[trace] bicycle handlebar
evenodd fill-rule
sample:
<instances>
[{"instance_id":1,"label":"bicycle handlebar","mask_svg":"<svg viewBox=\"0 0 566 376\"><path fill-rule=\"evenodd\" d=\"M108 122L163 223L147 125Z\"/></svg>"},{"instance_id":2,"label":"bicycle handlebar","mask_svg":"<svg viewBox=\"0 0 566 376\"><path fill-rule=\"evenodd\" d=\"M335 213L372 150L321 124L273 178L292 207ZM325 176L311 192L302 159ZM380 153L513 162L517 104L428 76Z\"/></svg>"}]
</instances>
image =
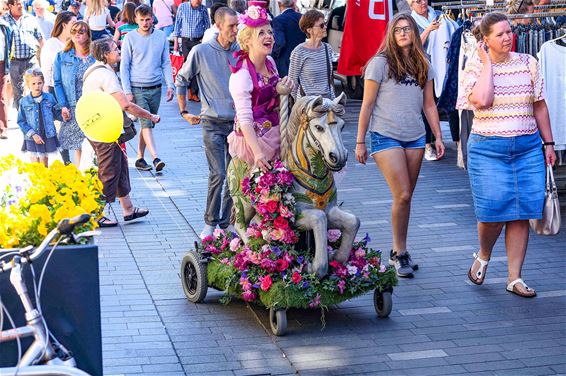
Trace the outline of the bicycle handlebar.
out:
<instances>
[{"instance_id":1,"label":"bicycle handlebar","mask_svg":"<svg viewBox=\"0 0 566 376\"><path fill-rule=\"evenodd\" d=\"M84 224L89 221L91 217L87 214L83 214L69 219L64 219L59 222L55 229L54 229L48 234L37 248L33 250L28 256L21 259L21 263L24 264L32 261L38 258L48 247L51 242L59 235L71 235L75 227ZM0 273L8 271L13 268L13 262L5 263L0 261Z\"/></svg>"}]
</instances>

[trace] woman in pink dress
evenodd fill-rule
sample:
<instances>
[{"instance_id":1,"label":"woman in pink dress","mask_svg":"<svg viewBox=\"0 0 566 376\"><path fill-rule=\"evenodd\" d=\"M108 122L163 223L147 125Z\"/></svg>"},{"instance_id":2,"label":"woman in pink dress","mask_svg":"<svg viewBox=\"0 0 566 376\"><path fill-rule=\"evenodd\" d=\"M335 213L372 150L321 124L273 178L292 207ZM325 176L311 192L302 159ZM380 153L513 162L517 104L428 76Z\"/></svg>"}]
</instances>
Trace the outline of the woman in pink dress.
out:
<instances>
[{"instance_id":1,"label":"woman in pink dress","mask_svg":"<svg viewBox=\"0 0 566 376\"><path fill-rule=\"evenodd\" d=\"M235 67L231 67L233 73L230 79L229 88L235 104L236 114L234 130L228 137L230 155L234 158L246 163L248 168L258 167L265 171L271 168L270 162L279 159L280 143L279 116L279 95L289 94L293 86L292 81L286 77L280 80L274 60L270 56L274 43L273 33L267 11L262 7L255 5L251 5L240 19L240 23L244 25L238 36L238 41L242 51L237 52L239 59Z\"/></svg>"}]
</instances>

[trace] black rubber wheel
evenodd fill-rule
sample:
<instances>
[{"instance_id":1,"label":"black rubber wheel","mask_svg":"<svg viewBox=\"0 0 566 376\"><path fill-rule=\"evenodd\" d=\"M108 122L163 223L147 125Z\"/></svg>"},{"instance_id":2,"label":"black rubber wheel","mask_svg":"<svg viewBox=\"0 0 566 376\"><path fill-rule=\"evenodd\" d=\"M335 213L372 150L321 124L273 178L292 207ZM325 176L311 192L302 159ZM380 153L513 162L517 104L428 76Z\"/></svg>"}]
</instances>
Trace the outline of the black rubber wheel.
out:
<instances>
[{"instance_id":1,"label":"black rubber wheel","mask_svg":"<svg viewBox=\"0 0 566 376\"><path fill-rule=\"evenodd\" d=\"M378 289L374 289L374 306L377 314L379 318L387 318L390 314L392 310L392 292L387 290L381 291Z\"/></svg>"},{"instance_id":2,"label":"black rubber wheel","mask_svg":"<svg viewBox=\"0 0 566 376\"><path fill-rule=\"evenodd\" d=\"M277 310L270 307L269 316L271 329L273 334L277 336L282 336L286 334L287 328L287 319L286 310Z\"/></svg>"},{"instance_id":3,"label":"black rubber wheel","mask_svg":"<svg viewBox=\"0 0 566 376\"><path fill-rule=\"evenodd\" d=\"M363 99L363 81L361 76L346 76L346 82L342 82L343 90L350 99L356 99L360 100Z\"/></svg>"},{"instance_id":4,"label":"black rubber wheel","mask_svg":"<svg viewBox=\"0 0 566 376\"><path fill-rule=\"evenodd\" d=\"M189 251L184 257L181 264L181 280L184 292L188 300L194 303L202 302L206 296L208 287L207 282L207 271L206 264L200 263L198 254L194 251Z\"/></svg>"}]
</instances>

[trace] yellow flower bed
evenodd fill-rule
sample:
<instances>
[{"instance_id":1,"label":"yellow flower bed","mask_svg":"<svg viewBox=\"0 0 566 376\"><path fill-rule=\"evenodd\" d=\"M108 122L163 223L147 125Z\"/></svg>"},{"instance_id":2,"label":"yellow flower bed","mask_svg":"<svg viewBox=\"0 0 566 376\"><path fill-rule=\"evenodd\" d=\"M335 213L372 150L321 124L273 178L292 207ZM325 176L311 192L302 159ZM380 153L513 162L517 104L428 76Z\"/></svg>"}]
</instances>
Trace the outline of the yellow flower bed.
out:
<instances>
[{"instance_id":1,"label":"yellow flower bed","mask_svg":"<svg viewBox=\"0 0 566 376\"><path fill-rule=\"evenodd\" d=\"M82 173L72 164L66 166L59 161L55 161L48 169L39 163L26 163L10 155L0 159L0 248L15 248L30 245L38 245L43 239L57 224L61 219L87 213L91 215L92 219L78 230L79 232L91 230L97 227L96 219L101 216L105 203L102 197L102 185L98 178L95 169Z\"/></svg>"}]
</instances>

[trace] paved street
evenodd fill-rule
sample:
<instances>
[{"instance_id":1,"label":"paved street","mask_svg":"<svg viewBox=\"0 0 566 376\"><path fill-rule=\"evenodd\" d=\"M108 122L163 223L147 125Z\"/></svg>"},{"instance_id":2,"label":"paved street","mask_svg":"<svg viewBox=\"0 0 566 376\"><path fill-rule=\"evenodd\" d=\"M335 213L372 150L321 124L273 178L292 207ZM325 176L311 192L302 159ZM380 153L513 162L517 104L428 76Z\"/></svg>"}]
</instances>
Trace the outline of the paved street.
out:
<instances>
[{"instance_id":1,"label":"paved street","mask_svg":"<svg viewBox=\"0 0 566 376\"><path fill-rule=\"evenodd\" d=\"M202 227L207 187L207 167L200 128L189 125L180 119L176 103L162 104L162 120L155 131L160 158L167 164L163 174L134 170L135 142L129 144L133 202L150 209L150 215L138 223L124 224L117 203L113 208L121 224L118 228L105 229L99 238L103 343L105 375L291 375L449 375L464 374L487 375L566 375L566 221L563 213L563 231L556 237L532 236L523 273L524 280L538 291L538 297L529 301L505 292L507 265L503 241L497 242L483 287L472 285L466 275L478 243L470 189L466 172L457 168L454 144L449 142L446 159L436 162L424 162L413 202L409 234L409 251L421 267L413 280L401 280L393 295L393 311L388 319L377 319L371 293L324 311L324 329L319 311L292 310L288 312L289 332L285 337L272 337L265 308L234 301L226 306L218 302L223 293L210 289L204 303L196 305L185 300L179 278L180 260L196 239ZM353 155L360 102L350 102L347 107L345 139L350 155L346 176L339 186L339 201L362 220L361 233L370 233L372 247L388 252L390 248L390 193L375 164L358 165ZM19 149L21 135L13 122L9 141L0 140L0 155Z\"/></svg>"}]
</instances>

